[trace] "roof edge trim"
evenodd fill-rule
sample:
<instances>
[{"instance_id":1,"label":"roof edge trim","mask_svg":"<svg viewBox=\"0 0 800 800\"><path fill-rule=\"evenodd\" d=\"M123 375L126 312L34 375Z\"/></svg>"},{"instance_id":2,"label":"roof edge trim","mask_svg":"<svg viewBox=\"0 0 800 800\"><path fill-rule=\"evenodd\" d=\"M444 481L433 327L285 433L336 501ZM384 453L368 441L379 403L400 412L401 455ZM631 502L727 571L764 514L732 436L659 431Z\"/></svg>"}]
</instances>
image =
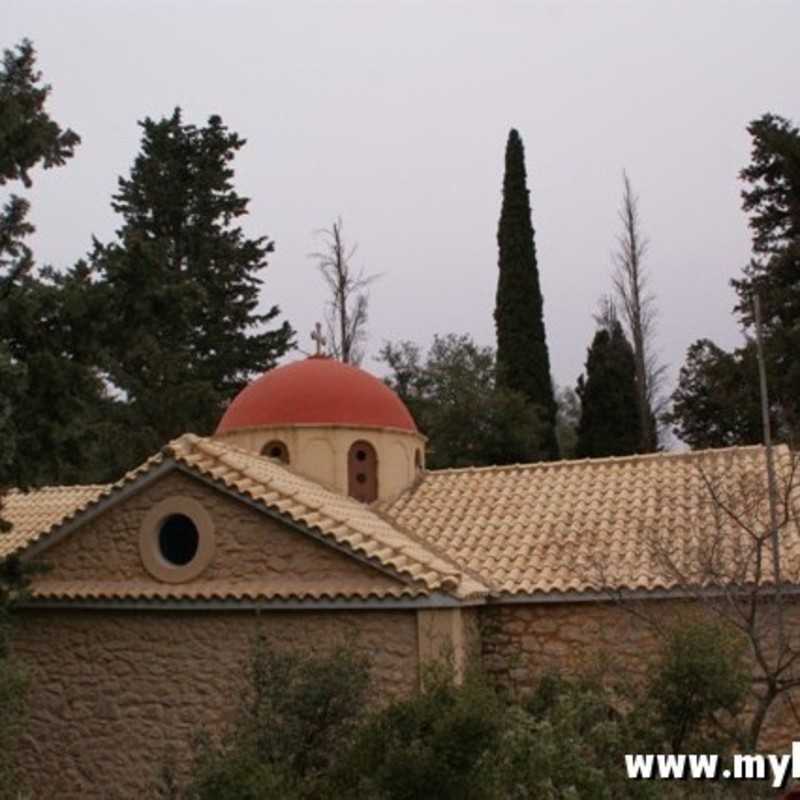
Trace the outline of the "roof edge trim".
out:
<instances>
[{"instance_id":1,"label":"roof edge trim","mask_svg":"<svg viewBox=\"0 0 800 800\"><path fill-rule=\"evenodd\" d=\"M32 558L64 539L72 532L101 514L111 506L134 495L167 473L177 468L177 464L173 458L166 457L162 462L134 478L128 483L120 486L112 485L106 494L80 511L73 517L58 524L28 544L14 552L23 559Z\"/></svg>"},{"instance_id":2,"label":"roof edge trim","mask_svg":"<svg viewBox=\"0 0 800 800\"><path fill-rule=\"evenodd\" d=\"M263 611L354 610L375 611L470 607L484 604L483 600L462 601L452 596L440 593L435 593L425 597L409 598L378 598L369 600L344 598L319 600L310 598L305 600L276 599L262 600L197 600L188 598L183 600L139 599L98 600L90 599L31 599L20 603L16 608L28 610L46 609L69 609L135 611L149 610L156 611Z\"/></svg>"},{"instance_id":3,"label":"roof edge trim","mask_svg":"<svg viewBox=\"0 0 800 800\"><path fill-rule=\"evenodd\" d=\"M494 594L489 597L487 602L491 605L521 604L544 605L548 604L592 602L623 603L629 601L654 600L695 600L701 597L708 598L721 597L728 593L747 595L752 588L747 585L743 585L735 590L715 587L702 588L645 589L597 590L537 593L532 594L522 593L510 593ZM782 584L781 589L782 595L800 596L800 584ZM760 593L768 596L776 593L772 585L761 585Z\"/></svg>"}]
</instances>

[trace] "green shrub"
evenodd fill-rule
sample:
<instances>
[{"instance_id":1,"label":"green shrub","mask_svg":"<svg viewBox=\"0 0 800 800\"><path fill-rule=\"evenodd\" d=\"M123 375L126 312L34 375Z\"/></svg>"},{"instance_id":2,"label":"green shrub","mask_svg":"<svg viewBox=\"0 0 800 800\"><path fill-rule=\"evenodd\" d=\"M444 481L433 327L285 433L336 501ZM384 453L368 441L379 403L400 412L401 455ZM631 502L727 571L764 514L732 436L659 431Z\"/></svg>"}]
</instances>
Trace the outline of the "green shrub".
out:
<instances>
[{"instance_id":1,"label":"green shrub","mask_svg":"<svg viewBox=\"0 0 800 800\"><path fill-rule=\"evenodd\" d=\"M221 743L215 744L207 736L198 739L190 783L184 794L190 800L321 800L329 795L330 775L348 751L364 706L368 682L368 664L344 649L322 656L274 652L260 640L256 647L250 673L250 692L230 732Z\"/></svg>"},{"instance_id":2,"label":"green shrub","mask_svg":"<svg viewBox=\"0 0 800 800\"><path fill-rule=\"evenodd\" d=\"M449 668L430 669L418 692L380 708L364 711L369 689L367 664L344 649L327 656L275 652L259 642L250 669L250 690L235 723L221 742L200 738L187 790L180 792L174 775L166 775L161 797L167 800L325 800L352 798L363 800L631 800L757 796L751 788L703 782L633 781L626 777L624 754L668 752L671 747L724 754L723 743L708 733L709 721L722 712L734 718L749 683L739 640L717 626L692 621L671 632L649 683L641 685L612 667L577 679L547 674L524 700L511 703L474 670L459 686Z\"/></svg>"},{"instance_id":3,"label":"green shrub","mask_svg":"<svg viewBox=\"0 0 800 800\"><path fill-rule=\"evenodd\" d=\"M649 693L665 738L674 751L705 749L710 752L731 745L733 736L724 734L715 723L724 718L728 728L735 728L735 720L742 708L752 677L745 659L745 643L738 632L716 621L690 620L671 629L660 657Z\"/></svg>"},{"instance_id":4,"label":"green shrub","mask_svg":"<svg viewBox=\"0 0 800 800\"><path fill-rule=\"evenodd\" d=\"M413 695L374 713L366 720L360 731L347 766L345 783L339 785L340 796L357 797L372 800L484 800L495 797L496 756L503 729L505 710L494 690L477 674L469 674L462 685L456 685L449 669L430 670L421 689Z\"/></svg>"},{"instance_id":5,"label":"green shrub","mask_svg":"<svg viewBox=\"0 0 800 800\"><path fill-rule=\"evenodd\" d=\"M510 800L576 800L581 797L601 800L615 798L649 798L662 796L652 785L626 780L624 769L624 753L641 749L641 741L634 719L615 711L614 694L597 679L583 678L569 680L557 675L545 675L525 702L509 710L506 729L500 752L504 782L501 796Z\"/></svg>"}]
</instances>

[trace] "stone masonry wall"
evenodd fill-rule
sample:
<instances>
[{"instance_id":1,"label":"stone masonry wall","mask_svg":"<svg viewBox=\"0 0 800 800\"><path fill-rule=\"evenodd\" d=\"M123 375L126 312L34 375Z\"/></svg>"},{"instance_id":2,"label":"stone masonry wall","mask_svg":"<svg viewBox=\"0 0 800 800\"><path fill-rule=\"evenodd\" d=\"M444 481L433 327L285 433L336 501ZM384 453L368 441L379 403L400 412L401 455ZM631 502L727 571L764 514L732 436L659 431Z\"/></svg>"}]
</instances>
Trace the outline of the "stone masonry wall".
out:
<instances>
[{"instance_id":1,"label":"stone masonry wall","mask_svg":"<svg viewBox=\"0 0 800 800\"><path fill-rule=\"evenodd\" d=\"M378 612L171 612L24 611L15 638L15 650L30 671L29 728L21 743L21 768L36 800L116 800L152 797L152 783L169 750L180 764L187 765L192 735L202 728L219 732L236 711L246 684L246 671L255 638L262 633L275 647L325 649L344 643L371 657L377 698L411 692L418 681L416 619L414 611Z\"/></svg>"},{"instance_id":2,"label":"stone masonry wall","mask_svg":"<svg viewBox=\"0 0 800 800\"><path fill-rule=\"evenodd\" d=\"M635 682L646 677L660 646L658 635L644 617L659 620L661 624L680 618L693 611L689 602L651 600L641 603L636 609L609 602L548 603L542 604L511 604L481 609L482 658L484 666L501 684L513 691L523 693L531 689L541 675L549 671L576 674L590 670L605 662L609 665L617 665L617 675L624 670ZM794 739L800 739L800 727L786 699L779 699L773 705L763 730L760 745L764 750L787 748ZM800 608L792 607L788 625L800 625ZM795 697L795 704L800 698L800 691Z\"/></svg>"}]
</instances>

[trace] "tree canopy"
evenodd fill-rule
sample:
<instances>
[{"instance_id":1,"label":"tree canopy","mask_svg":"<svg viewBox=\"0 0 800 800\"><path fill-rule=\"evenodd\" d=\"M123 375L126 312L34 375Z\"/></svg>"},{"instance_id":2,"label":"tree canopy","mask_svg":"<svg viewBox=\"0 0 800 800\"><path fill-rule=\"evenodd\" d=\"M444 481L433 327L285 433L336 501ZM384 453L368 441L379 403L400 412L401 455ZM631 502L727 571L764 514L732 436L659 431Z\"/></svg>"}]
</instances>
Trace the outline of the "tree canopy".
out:
<instances>
[{"instance_id":1,"label":"tree canopy","mask_svg":"<svg viewBox=\"0 0 800 800\"><path fill-rule=\"evenodd\" d=\"M495 356L491 347L479 347L469 337L451 334L437 337L424 357L418 346L410 342L385 345L380 356L392 371L386 381L408 406L422 432L429 438L427 464L431 469L529 462L545 458L545 427L536 407L531 405L523 394L497 384Z\"/></svg>"},{"instance_id":2,"label":"tree canopy","mask_svg":"<svg viewBox=\"0 0 800 800\"><path fill-rule=\"evenodd\" d=\"M26 241L35 229L28 219L29 199L13 193L6 199L0 216L0 435L3 445L0 457L0 483L29 484L54 478L53 463L65 457L78 457L64 440L67 429L80 428L86 410L94 404L100 389L70 349L71 334L80 326L68 322L56 302L55 285L41 274L34 274L34 257ZM64 129L50 116L45 106L51 91L35 67L35 53L32 43L25 39L13 50L5 50L0 78L0 186L33 186L33 168L61 166L72 156L81 139L69 128Z\"/></svg>"},{"instance_id":3,"label":"tree canopy","mask_svg":"<svg viewBox=\"0 0 800 800\"><path fill-rule=\"evenodd\" d=\"M673 395L673 407L665 419L674 425L676 435L693 448L710 448L759 443L762 437L762 427L755 347L751 344L728 353L708 339L700 339L689 347L685 364L681 367L678 386Z\"/></svg>"},{"instance_id":4,"label":"tree canopy","mask_svg":"<svg viewBox=\"0 0 800 800\"><path fill-rule=\"evenodd\" d=\"M112 386L124 399L120 424L129 435L127 467L182 432L210 433L228 401L256 375L271 368L292 344L293 333L287 321L270 330L264 328L280 315L276 305L259 312L261 277L274 246L266 236L248 238L238 222L247 214L248 201L234 190L232 160L246 142L225 126L219 116L211 116L203 128L184 122L179 108L171 116L156 120L147 117L140 125L143 132L141 148L128 177L122 177L111 206L123 219L115 241L105 244L96 241L89 260L107 324L100 331L103 370Z\"/></svg>"},{"instance_id":5,"label":"tree canopy","mask_svg":"<svg viewBox=\"0 0 800 800\"><path fill-rule=\"evenodd\" d=\"M690 349L673 398L673 409L668 419L675 425L675 432L692 446L714 446L760 442L758 371L753 342L754 332L753 300L756 294L761 297L766 368L769 381L770 411L778 436L784 438L797 431L800 420L800 309L800 133L794 125L782 117L766 113L747 127L752 139L751 163L741 171L743 208L748 215L753 238L753 256L740 278L731 281L739 297L735 310L744 328L747 339L745 345L729 354L707 339L698 340Z\"/></svg>"},{"instance_id":6,"label":"tree canopy","mask_svg":"<svg viewBox=\"0 0 800 800\"><path fill-rule=\"evenodd\" d=\"M578 426L575 454L578 458L629 455L640 451L642 441L636 382L637 376L634 352L624 333L620 322L615 319L609 325L597 331L587 355L585 376L580 376L576 390L581 402L581 414Z\"/></svg>"},{"instance_id":7,"label":"tree canopy","mask_svg":"<svg viewBox=\"0 0 800 800\"><path fill-rule=\"evenodd\" d=\"M539 407L541 416L546 425L544 432L545 456L556 460L559 456L556 432L556 406L551 376L543 313L543 300L540 285L522 140L518 132L512 128L509 134L506 149L502 204L497 236L499 252L499 272L494 316L496 325L498 384L510 390L520 392L533 404Z\"/></svg>"}]
</instances>

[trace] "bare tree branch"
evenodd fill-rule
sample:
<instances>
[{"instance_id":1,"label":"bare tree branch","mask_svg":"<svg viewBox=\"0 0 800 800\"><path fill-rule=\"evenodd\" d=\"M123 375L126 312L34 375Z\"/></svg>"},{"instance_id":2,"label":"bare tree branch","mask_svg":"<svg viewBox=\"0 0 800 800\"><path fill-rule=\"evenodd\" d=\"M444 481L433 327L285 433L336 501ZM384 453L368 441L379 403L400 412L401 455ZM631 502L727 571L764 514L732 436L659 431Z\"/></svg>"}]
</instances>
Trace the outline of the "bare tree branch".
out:
<instances>
[{"instance_id":1,"label":"bare tree branch","mask_svg":"<svg viewBox=\"0 0 800 800\"><path fill-rule=\"evenodd\" d=\"M308 256L315 260L330 292L330 298L326 305L325 319L332 355L346 363L360 364L363 358L368 316L368 287L380 275L366 275L363 269L356 273L350 264L357 250L357 244L348 249L344 238L342 221L340 216L333 223L330 229L321 229L315 232L323 244L323 249Z\"/></svg>"},{"instance_id":2,"label":"bare tree branch","mask_svg":"<svg viewBox=\"0 0 800 800\"><path fill-rule=\"evenodd\" d=\"M632 343L636 365L637 403L642 434L641 452L652 452L658 448L657 417L665 403L661 392L665 374L665 366L659 363L654 344L657 313L654 296L649 287L648 274L643 262L650 243L642 232L637 198L633 191L628 175L623 170L623 198L619 215L623 229L617 240L617 249L612 255L616 266L612 279L620 314Z\"/></svg>"}]
</instances>

